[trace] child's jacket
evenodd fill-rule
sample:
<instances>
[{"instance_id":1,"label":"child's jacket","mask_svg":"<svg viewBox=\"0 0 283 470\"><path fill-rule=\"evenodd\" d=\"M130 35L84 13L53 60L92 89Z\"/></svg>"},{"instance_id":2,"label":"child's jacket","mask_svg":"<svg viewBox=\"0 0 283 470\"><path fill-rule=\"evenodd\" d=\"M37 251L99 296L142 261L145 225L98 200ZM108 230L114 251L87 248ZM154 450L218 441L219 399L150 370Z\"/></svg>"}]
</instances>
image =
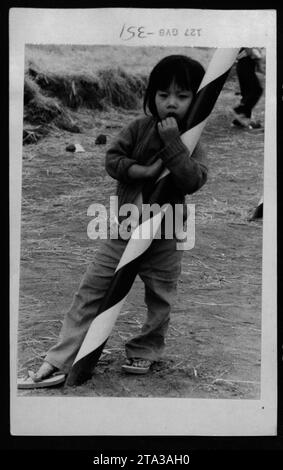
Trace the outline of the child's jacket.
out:
<instances>
[{"instance_id":1,"label":"child's jacket","mask_svg":"<svg viewBox=\"0 0 283 470\"><path fill-rule=\"evenodd\" d=\"M206 155L198 143L191 156L188 149L178 137L165 147L159 135L157 128L157 120L152 117L143 117L135 120L119 134L107 152L106 157L106 170L110 176L118 181L117 189L118 203L119 209L123 204L130 203L134 203L138 194L142 192L151 183L147 181L140 181L136 179L131 179L128 174L129 167L136 163L143 165L148 165L160 158L163 160L164 164L170 171L170 175L167 176L168 180L167 189L168 187L168 202L172 204L183 204L185 201L185 195L194 193L204 185L207 179Z\"/></svg>"}]
</instances>

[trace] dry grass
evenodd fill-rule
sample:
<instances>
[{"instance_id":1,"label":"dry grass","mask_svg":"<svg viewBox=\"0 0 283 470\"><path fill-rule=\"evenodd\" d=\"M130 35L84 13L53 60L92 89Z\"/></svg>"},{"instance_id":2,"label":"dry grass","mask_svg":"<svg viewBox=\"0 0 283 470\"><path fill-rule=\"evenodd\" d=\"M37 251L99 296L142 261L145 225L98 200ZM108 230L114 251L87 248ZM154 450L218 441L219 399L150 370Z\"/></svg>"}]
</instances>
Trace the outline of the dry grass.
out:
<instances>
[{"instance_id":1,"label":"dry grass","mask_svg":"<svg viewBox=\"0 0 283 470\"><path fill-rule=\"evenodd\" d=\"M111 67L118 68L122 64L126 72L131 73L147 75L154 65L162 58L167 55L178 53L188 55L200 61L206 67L213 53L213 49L207 48L175 47L140 47L122 46L58 45L27 45L25 50L26 58L26 68L34 66L44 73L51 72L57 75L73 76L78 75L93 78L98 70L105 68L111 64Z\"/></svg>"},{"instance_id":2,"label":"dry grass","mask_svg":"<svg viewBox=\"0 0 283 470\"><path fill-rule=\"evenodd\" d=\"M111 107L116 107L126 109L136 109L140 106L142 97L146 87L147 80L145 76L129 74L121 68L105 68L97 71L96 77L57 75L53 73L46 74L29 68L25 76L24 95L25 110L24 113L25 122L29 124L34 124L40 126L51 123L56 127L74 132L79 132L78 126L71 120L69 108L75 110L81 107L102 110ZM28 129L25 128L24 143L36 142L43 134L39 128L35 139L35 129L32 129L33 134L28 133ZM45 128L45 132L49 128Z\"/></svg>"},{"instance_id":3,"label":"dry grass","mask_svg":"<svg viewBox=\"0 0 283 470\"><path fill-rule=\"evenodd\" d=\"M188 54L197 59L206 67L212 53L212 49L174 48L137 48L125 47L91 46L27 45L26 50L24 93L25 115L24 144L38 141L43 136L49 132L48 124L73 132L79 132L79 128L72 120L70 116L70 109L76 110L80 107L85 107L91 109L106 110L110 108L120 108L128 110L140 108L141 100L146 87L148 74L157 61L166 55L173 53L181 53Z\"/></svg>"},{"instance_id":4,"label":"dry grass","mask_svg":"<svg viewBox=\"0 0 283 470\"><path fill-rule=\"evenodd\" d=\"M194 249L184 254L182 274L169 332L165 358L147 379L122 376L120 366L124 358L124 340L137 333L144 321L143 290L141 281L137 280L129 295L99 364L93 381L75 390L24 392L36 395L68 394L72 395L189 397L204 398L258 398L260 389L261 274L261 257L262 223L248 221L249 211L254 208L262 191L263 175L263 150L264 134L247 133L231 128L229 111L237 99L235 95L236 85L232 76L221 94L202 136L202 143L209 156L209 180L202 190L188 198L188 203L196 204L196 244ZM21 284L18 338L19 342L19 375L24 375L27 369L36 370L50 346L56 342L64 315L88 263L93 259L98 243L87 238L87 208L94 202L107 205L115 190L115 183L104 171L105 152L121 126L127 125L141 110L125 110L119 107L103 110L80 107L77 112L67 110L81 127L82 133L74 136L67 131L52 126L48 136L37 143L25 146L23 153L23 166L21 240ZM172 51L149 48L135 57L126 54L121 62L126 73L133 61L148 62L148 69L159 59L158 54L166 54ZM82 155L65 152L66 142L81 143L86 151ZM107 134L107 146L95 146L95 138L101 132ZM61 56L61 68L72 56L72 49L68 48L67 54ZM263 119L264 98L256 108L257 117ZM130 72L136 76L143 71L139 65ZM49 55L59 58L59 51L53 52L48 45ZM99 70L107 70L106 63L99 61ZM38 46L36 50L44 56L47 52ZM205 50L194 53L208 54ZM115 66L118 55L111 65ZM83 55L83 49L76 52Z\"/></svg>"}]
</instances>

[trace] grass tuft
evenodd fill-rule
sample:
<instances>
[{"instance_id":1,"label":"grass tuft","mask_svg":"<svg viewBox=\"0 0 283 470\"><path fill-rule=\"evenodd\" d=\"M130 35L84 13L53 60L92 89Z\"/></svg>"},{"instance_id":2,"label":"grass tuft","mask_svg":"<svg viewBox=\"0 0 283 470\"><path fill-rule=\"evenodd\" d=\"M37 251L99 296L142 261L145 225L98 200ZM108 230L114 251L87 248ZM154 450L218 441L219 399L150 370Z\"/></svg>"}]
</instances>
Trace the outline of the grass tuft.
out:
<instances>
[{"instance_id":1,"label":"grass tuft","mask_svg":"<svg viewBox=\"0 0 283 470\"><path fill-rule=\"evenodd\" d=\"M96 75L85 75L50 73L40 71L34 64L30 64L25 74L24 91L24 119L28 126L36 125L38 129L32 129L32 134L25 128L24 135L24 144L35 142L45 134L41 128L47 124L72 132L80 132L79 128L73 122L67 109L76 110L81 107L103 111L110 108L135 109L140 107L147 80L143 74L132 75L121 68L106 68L97 70Z\"/></svg>"}]
</instances>

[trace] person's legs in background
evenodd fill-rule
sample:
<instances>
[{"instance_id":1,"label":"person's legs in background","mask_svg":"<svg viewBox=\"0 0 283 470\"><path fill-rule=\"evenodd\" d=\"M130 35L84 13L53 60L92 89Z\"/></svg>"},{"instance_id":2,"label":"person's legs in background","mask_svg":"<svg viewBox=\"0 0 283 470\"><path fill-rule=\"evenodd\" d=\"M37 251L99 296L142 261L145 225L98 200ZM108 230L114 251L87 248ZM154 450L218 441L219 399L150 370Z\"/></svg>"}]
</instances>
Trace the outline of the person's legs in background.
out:
<instances>
[{"instance_id":1,"label":"person's legs in background","mask_svg":"<svg viewBox=\"0 0 283 470\"><path fill-rule=\"evenodd\" d=\"M259 100L263 92L262 87L258 78L255 72L256 66L256 61L248 57L244 57L237 62L236 69L240 87L241 94L242 98L240 104L233 109L235 114L235 118L232 124L245 127L252 126L252 111L255 106Z\"/></svg>"}]
</instances>

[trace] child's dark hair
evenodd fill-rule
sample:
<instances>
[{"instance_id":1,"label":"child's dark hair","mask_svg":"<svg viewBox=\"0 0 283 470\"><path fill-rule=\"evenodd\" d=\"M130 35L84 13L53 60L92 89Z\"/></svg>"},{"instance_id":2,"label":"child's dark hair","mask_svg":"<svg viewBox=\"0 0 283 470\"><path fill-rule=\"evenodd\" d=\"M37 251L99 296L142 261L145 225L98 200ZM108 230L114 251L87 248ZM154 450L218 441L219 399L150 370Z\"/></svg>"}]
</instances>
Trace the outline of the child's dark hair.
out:
<instances>
[{"instance_id":1,"label":"child's dark hair","mask_svg":"<svg viewBox=\"0 0 283 470\"><path fill-rule=\"evenodd\" d=\"M194 95L195 95L204 75L205 71L202 65L197 61L189 57L182 55L171 55L162 59L153 69L150 75L148 84L144 98L143 106L145 114L147 114L147 108L151 112L153 116L157 116L157 112L155 102L155 98L157 90L166 90L174 80L180 88L192 91Z\"/></svg>"}]
</instances>

